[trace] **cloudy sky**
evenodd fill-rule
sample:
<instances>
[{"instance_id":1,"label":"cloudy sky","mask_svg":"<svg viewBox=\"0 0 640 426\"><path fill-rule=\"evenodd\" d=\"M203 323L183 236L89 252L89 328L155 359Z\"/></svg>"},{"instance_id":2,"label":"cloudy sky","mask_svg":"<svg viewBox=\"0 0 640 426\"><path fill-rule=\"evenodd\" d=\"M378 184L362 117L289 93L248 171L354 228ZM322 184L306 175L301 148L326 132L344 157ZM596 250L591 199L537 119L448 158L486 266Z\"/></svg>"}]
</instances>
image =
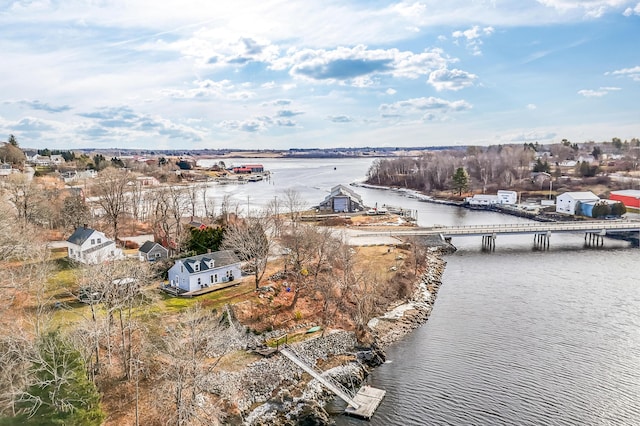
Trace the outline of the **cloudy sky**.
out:
<instances>
[{"instance_id":1,"label":"cloudy sky","mask_svg":"<svg viewBox=\"0 0 640 426\"><path fill-rule=\"evenodd\" d=\"M0 141L14 133L22 147L63 149L123 147L157 149L233 148L266 149L384 146L486 145L505 143L605 140L640 137L640 0L425 0L421 1L349 0L160 0L0 0Z\"/></svg>"}]
</instances>

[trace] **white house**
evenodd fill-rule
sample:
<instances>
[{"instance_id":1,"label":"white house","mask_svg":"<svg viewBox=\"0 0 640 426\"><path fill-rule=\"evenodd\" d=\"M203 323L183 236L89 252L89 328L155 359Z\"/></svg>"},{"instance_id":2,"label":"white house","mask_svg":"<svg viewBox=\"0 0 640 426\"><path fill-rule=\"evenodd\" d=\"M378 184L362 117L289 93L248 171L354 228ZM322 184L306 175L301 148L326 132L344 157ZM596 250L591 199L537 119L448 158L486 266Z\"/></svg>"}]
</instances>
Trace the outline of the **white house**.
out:
<instances>
[{"instance_id":1,"label":"white house","mask_svg":"<svg viewBox=\"0 0 640 426\"><path fill-rule=\"evenodd\" d=\"M205 288L223 288L235 284L234 281L241 277L240 261L236 255L230 250L225 250L176 260L175 264L169 269L168 273L169 287L189 292Z\"/></svg>"},{"instance_id":2,"label":"white house","mask_svg":"<svg viewBox=\"0 0 640 426\"><path fill-rule=\"evenodd\" d=\"M589 191L584 192L566 192L557 196L556 201L556 212L565 213L575 215L575 209L577 202L585 202L596 201L600 200L598 196Z\"/></svg>"},{"instance_id":3,"label":"white house","mask_svg":"<svg viewBox=\"0 0 640 426\"><path fill-rule=\"evenodd\" d=\"M123 258L122 250L117 247L114 241L106 237L104 233L84 226L77 228L71 236L67 239L68 253L69 258L76 261L87 264L95 264L110 260L114 260Z\"/></svg>"},{"instance_id":4,"label":"white house","mask_svg":"<svg viewBox=\"0 0 640 426\"><path fill-rule=\"evenodd\" d=\"M516 191L502 190L498 190L497 193L498 200L499 204L516 204L518 199L518 195Z\"/></svg>"},{"instance_id":5,"label":"white house","mask_svg":"<svg viewBox=\"0 0 640 426\"><path fill-rule=\"evenodd\" d=\"M467 197L465 200L469 205L474 206L489 206L494 205L499 203L499 199L497 195L483 194L474 194L473 197Z\"/></svg>"}]
</instances>

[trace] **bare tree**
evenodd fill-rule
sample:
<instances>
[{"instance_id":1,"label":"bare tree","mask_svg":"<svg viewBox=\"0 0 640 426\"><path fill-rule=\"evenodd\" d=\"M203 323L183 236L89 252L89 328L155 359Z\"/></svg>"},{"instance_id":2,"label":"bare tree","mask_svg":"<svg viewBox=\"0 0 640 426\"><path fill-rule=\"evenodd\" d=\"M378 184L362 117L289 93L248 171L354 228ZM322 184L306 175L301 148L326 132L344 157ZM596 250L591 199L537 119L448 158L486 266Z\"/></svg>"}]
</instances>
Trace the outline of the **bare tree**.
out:
<instances>
[{"instance_id":1,"label":"bare tree","mask_svg":"<svg viewBox=\"0 0 640 426\"><path fill-rule=\"evenodd\" d=\"M165 241L167 246L174 252L179 252L187 236L187 234L182 224L182 220L188 213L188 204L185 195L180 187L172 186L167 186L154 191L155 196L153 210L153 226L156 236Z\"/></svg>"},{"instance_id":2,"label":"bare tree","mask_svg":"<svg viewBox=\"0 0 640 426\"><path fill-rule=\"evenodd\" d=\"M230 224L225 228L222 246L225 249L233 250L239 257L242 261L247 262L247 266L254 275L255 279L255 287L259 289L259 284L265 272L272 244L271 239L267 236L266 229L268 226L267 220L265 216L253 216L243 219L242 221L238 220Z\"/></svg>"},{"instance_id":3,"label":"bare tree","mask_svg":"<svg viewBox=\"0 0 640 426\"><path fill-rule=\"evenodd\" d=\"M294 189L288 188L284 193L284 207L286 210L292 224L296 224L300 219L301 214L304 210L308 208L308 203L304 200L299 192Z\"/></svg>"},{"instance_id":4,"label":"bare tree","mask_svg":"<svg viewBox=\"0 0 640 426\"><path fill-rule=\"evenodd\" d=\"M333 237L329 228L321 228L309 225L289 226L282 236L281 241L287 252L287 264L291 266L289 272L294 281L294 296L289 308L293 309L299 299L309 288L313 289L318 281L319 275L328 265L331 254L335 251L337 243Z\"/></svg>"},{"instance_id":5,"label":"bare tree","mask_svg":"<svg viewBox=\"0 0 640 426\"><path fill-rule=\"evenodd\" d=\"M81 284L79 298L90 306L91 317L86 326L87 331L86 335L92 339L82 339L86 345L83 353L87 356L87 361L91 366L92 374L99 373L101 365L100 349L102 337L107 339L108 357L111 361L111 347L117 349L123 377L127 379L131 378L133 367L134 334L139 330L138 323L135 318L135 311L149 300L144 289L150 280L150 272L147 266L136 261L135 260L105 263L89 266L83 270L79 280ZM118 336L112 340L112 325L115 321Z\"/></svg>"},{"instance_id":6,"label":"bare tree","mask_svg":"<svg viewBox=\"0 0 640 426\"><path fill-rule=\"evenodd\" d=\"M94 188L97 194L97 198L96 202L101 208L112 227L114 241L118 242L118 233L120 224L128 212L128 206L129 202L127 194L130 188L131 177L126 170L118 169L109 167L102 171L96 180Z\"/></svg>"},{"instance_id":7,"label":"bare tree","mask_svg":"<svg viewBox=\"0 0 640 426\"><path fill-rule=\"evenodd\" d=\"M165 424L186 425L195 422L205 425L218 425L223 414L210 398L204 385L204 378L218 364L210 360L212 343L216 342L219 351L218 356L223 355L231 345L219 319L196 304L182 315L174 326L168 327L159 345L161 369L165 385L159 388L157 395L158 409L162 412Z\"/></svg>"},{"instance_id":8,"label":"bare tree","mask_svg":"<svg viewBox=\"0 0 640 426\"><path fill-rule=\"evenodd\" d=\"M64 199L62 209L62 222L64 227L72 230L77 228L84 224L88 224L90 217L90 211L82 196L78 195L70 195Z\"/></svg>"},{"instance_id":9,"label":"bare tree","mask_svg":"<svg viewBox=\"0 0 640 426\"><path fill-rule=\"evenodd\" d=\"M18 219L25 225L33 218L36 208L38 204L39 188L29 176L21 173L9 175L6 179L5 186L8 196L9 201L12 203L16 210Z\"/></svg>"}]
</instances>

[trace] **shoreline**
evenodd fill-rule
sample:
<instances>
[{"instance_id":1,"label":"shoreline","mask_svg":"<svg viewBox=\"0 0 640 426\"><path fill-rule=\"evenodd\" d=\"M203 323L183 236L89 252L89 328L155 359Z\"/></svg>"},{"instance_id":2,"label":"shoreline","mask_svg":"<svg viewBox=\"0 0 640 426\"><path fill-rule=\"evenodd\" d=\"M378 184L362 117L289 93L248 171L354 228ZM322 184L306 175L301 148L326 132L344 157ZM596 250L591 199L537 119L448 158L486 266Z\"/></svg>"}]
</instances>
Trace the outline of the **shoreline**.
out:
<instances>
[{"instance_id":1,"label":"shoreline","mask_svg":"<svg viewBox=\"0 0 640 426\"><path fill-rule=\"evenodd\" d=\"M368 324L373 338L372 344L366 348L360 348L353 332L342 330L335 330L325 335L292 345L306 360L316 360L315 365L338 359L345 359L343 363L322 373L346 387L356 386L356 390L365 383L372 370L383 363L385 358L384 350L428 321L436 301L446 263L443 256L447 251L433 246L427 256L426 269L414 285L412 293L408 299L390 306L385 313L370 320ZM252 376L253 385L260 385L263 389L243 400L238 400L238 409L246 414L242 417L242 424L263 426L292 425L307 421L317 425L333 425L332 415L326 411L328 403L335 400L335 396L314 379L305 383L300 381L304 373L282 356L255 361L242 375L245 379L234 377L219 378L227 383L246 383L246 376ZM222 393L237 394L247 390L238 388ZM265 377L270 375L274 373L275 377Z\"/></svg>"}]
</instances>

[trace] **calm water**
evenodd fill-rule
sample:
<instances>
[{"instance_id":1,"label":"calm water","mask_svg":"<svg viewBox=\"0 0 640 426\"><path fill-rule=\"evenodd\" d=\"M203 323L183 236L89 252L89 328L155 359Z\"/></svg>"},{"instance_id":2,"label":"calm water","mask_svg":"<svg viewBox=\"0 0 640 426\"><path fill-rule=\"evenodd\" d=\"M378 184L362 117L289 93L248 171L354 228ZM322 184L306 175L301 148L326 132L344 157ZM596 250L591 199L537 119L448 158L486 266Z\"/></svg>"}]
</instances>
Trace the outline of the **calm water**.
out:
<instances>
[{"instance_id":1,"label":"calm water","mask_svg":"<svg viewBox=\"0 0 640 426\"><path fill-rule=\"evenodd\" d=\"M583 236L553 234L549 252L533 251L532 236L497 237L495 253L480 252L480 237L456 238L453 242L460 250L447 257L447 267L434 311L426 324L388 350L388 363L375 370L370 379L371 385L388 390L387 394L370 425L640 425L640 249L629 247L628 243L606 240L603 248L585 249ZM302 161L258 160L274 171L272 182L241 185L237 189L227 188L239 200L271 200L291 184L313 205L322 200L331 186L340 183L346 184L365 175L371 161L351 160L308 160ZM355 188L367 204L384 203L418 210L419 225L473 224L518 222L524 219L420 202L393 192ZM338 425L367 425L362 421L341 416L336 418Z\"/></svg>"}]
</instances>

